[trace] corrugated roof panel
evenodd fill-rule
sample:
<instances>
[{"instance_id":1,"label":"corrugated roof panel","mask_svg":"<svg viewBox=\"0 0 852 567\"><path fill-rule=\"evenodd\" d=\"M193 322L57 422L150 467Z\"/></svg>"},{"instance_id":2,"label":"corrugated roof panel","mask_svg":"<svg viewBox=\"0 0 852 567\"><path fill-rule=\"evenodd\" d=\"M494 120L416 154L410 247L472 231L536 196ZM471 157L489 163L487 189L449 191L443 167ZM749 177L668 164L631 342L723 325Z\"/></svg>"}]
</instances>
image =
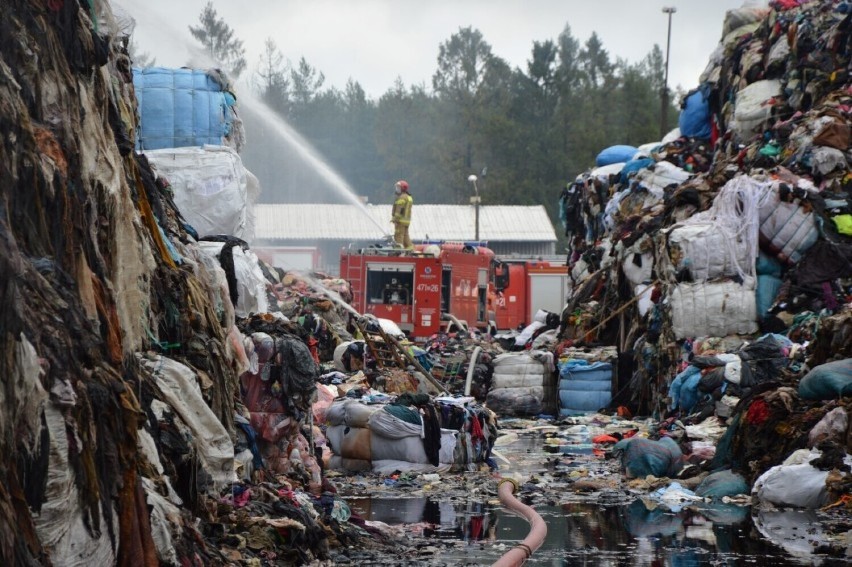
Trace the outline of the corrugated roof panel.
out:
<instances>
[{"instance_id":1,"label":"corrugated roof panel","mask_svg":"<svg viewBox=\"0 0 852 567\"><path fill-rule=\"evenodd\" d=\"M390 234L394 230L391 222L391 205L366 205L366 212L375 222L371 222L359 208L353 205L331 204L261 204L254 207L257 219L256 238L263 240L376 240L383 238L381 227ZM552 224L543 206L512 206L498 205L480 207L480 239L490 241L536 241L555 242L557 238ZM473 240L475 236L475 208L469 205L445 205L415 204L410 231L413 240L461 240Z\"/></svg>"}]
</instances>

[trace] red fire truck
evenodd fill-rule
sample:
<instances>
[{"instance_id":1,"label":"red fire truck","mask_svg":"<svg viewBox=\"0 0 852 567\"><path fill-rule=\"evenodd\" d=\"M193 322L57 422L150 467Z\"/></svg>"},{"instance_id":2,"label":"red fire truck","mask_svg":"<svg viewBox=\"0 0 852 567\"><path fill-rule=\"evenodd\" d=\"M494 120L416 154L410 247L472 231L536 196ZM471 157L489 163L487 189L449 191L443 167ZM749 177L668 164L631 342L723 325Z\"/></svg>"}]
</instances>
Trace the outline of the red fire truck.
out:
<instances>
[{"instance_id":1,"label":"red fire truck","mask_svg":"<svg viewBox=\"0 0 852 567\"><path fill-rule=\"evenodd\" d=\"M413 338L427 338L455 319L482 330L516 328L530 323L537 308L560 312L567 294L566 268L546 262L515 259L509 260L498 259L490 249L478 243L443 243L418 245L411 253L392 248L367 248L359 250L342 250L339 275L350 283L353 296L353 306L358 311L394 321Z\"/></svg>"}]
</instances>

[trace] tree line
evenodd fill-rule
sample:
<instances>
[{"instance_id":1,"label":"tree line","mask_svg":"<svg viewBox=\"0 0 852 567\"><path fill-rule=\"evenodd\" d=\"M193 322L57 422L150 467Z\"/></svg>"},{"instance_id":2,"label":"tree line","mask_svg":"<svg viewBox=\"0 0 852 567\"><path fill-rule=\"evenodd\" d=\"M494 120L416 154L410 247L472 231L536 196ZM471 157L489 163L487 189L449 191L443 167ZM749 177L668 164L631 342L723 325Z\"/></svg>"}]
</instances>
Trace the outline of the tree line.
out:
<instances>
[{"instance_id":1,"label":"tree line","mask_svg":"<svg viewBox=\"0 0 852 567\"><path fill-rule=\"evenodd\" d=\"M567 22L557 40L534 41L524 69L511 67L474 27L463 27L438 46L437 63L430 85L404 85L399 78L377 101L367 97L359 82L351 78L342 90L326 86L323 73L302 58L292 64L270 37L250 77L256 95L276 114L294 127L349 184L354 191L375 203L389 203L394 180L408 179L417 203L466 203L473 192L467 176L476 173L483 204L544 204L557 225L556 203L562 187L592 165L597 152L611 144L641 144L659 139L661 93L664 86L664 57L657 44L639 63L611 57L595 32L582 44ZM270 122L243 108L248 143L243 152L244 163L261 180L263 202L340 202L325 180L282 140ZM209 2L191 33L235 77L248 69L242 43ZM677 108L668 107L668 125L676 124Z\"/></svg>"}]
</instances>

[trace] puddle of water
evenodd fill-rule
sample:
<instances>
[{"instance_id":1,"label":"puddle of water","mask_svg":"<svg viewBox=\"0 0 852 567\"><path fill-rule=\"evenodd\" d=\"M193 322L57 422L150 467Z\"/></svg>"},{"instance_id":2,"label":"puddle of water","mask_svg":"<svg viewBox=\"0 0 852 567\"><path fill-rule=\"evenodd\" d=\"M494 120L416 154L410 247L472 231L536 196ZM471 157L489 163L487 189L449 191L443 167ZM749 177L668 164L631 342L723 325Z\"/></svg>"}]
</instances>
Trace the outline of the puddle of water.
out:
<instances>
[{"instance_id":1,"label":"puddle of water","mask_svg":"<svg viewBox=\"0 0 852 567\"><path fill-rule=\"evenodd\" d=\"M604 506L585 502L535 507L548 524L548 535L543 545L529 560L528 565L666 565L687 566L710 565L791 565L814 564L814 558L797 560L786 550L764 539L748 507L702 504L702 508L689 508L676 513L660 508L650 510L638 499L628 505ZM394 525L426 523L425 536L442 540L447 545L435 559L438 564L488 565L494 562L508 549L525 538L529 530L529 524L522 518L484 502L454 502L434 500L430 498L368 498L347 498L352 510L367 520L379 521ZM802 531L809 529L792 510L787 523L801 526Z\"/></svg>"}]
</instances>

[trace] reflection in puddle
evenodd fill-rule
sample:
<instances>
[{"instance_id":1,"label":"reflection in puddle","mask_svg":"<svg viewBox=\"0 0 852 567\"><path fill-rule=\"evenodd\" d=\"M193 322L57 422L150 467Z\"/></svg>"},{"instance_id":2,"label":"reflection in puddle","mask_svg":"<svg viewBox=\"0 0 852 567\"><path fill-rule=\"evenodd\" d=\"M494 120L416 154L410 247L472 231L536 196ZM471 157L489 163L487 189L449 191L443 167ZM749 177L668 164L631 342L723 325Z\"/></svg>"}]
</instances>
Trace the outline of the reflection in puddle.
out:
<instances>
[{"instance_id":1,"label":"reflection in puddle","mask_svg":"<svg viewBox=\"0 0 852 567\"><path fill-rule=\"evenodd\" d=\"M572 503L559 506L534 506L548 524L547 539L527 564L550 565L696 565L797 565L801 563L790 557L790 550L772 544L762 537L751 517L750 508L723 504L703 504L687 507L675 514L664 507L650 509L638 499L628 505L604 506L587 503ZM444 540L456 540L456 544L441 552L438 564L490 564L515 543L526 537L529 527L526 521L500 508L483 503L442 502L426 498L395 499L353 498L347 500L353 510L365 519L393 524L421 524L424 535ZM790 511L789 525L798 525L802 518ZM781 545L786 543L773 536L774 543ZM774 517L773 523L782 522L781 517Z\"/></svg>"}]
</instances>

